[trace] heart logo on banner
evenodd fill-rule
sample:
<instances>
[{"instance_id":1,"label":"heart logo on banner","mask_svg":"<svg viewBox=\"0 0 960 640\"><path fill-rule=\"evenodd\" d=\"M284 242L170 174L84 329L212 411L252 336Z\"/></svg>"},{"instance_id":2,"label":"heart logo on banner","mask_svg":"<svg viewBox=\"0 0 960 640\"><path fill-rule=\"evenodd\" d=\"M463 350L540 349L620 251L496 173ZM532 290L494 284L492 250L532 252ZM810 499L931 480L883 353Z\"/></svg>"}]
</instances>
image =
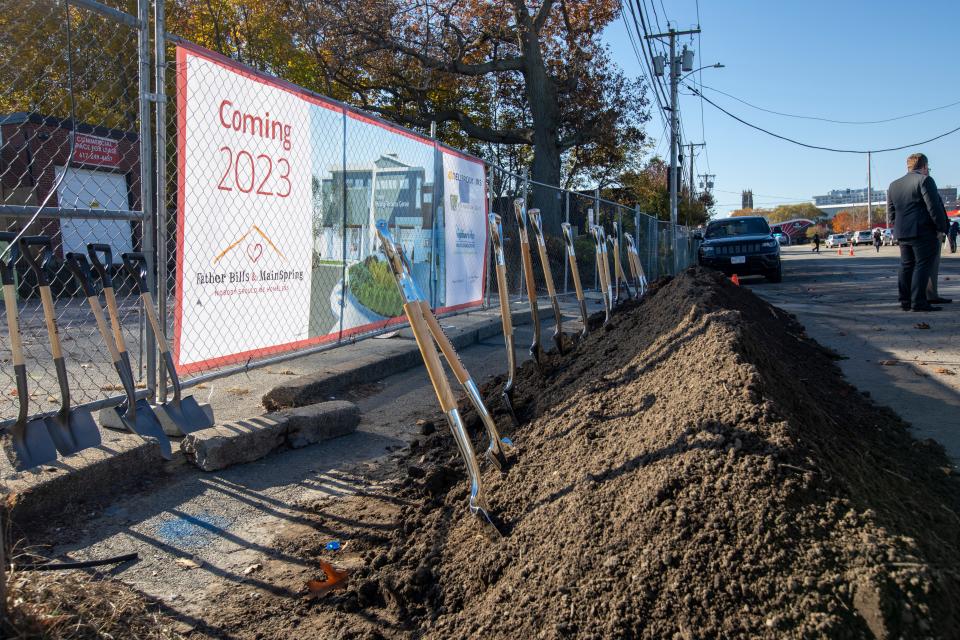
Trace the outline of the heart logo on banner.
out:
<instances>
[{"instance_id":1,"label":"heart logo on banner","mask_svg":"<svg viewBox=\"0 0 960 640\"><path fill-rule=\"evenodd\" d=\"M255 264L263 254L263 246L259 242L254 244L248 245L247 249L247 253L249 257Z\"/></svg>"}]
</instances>

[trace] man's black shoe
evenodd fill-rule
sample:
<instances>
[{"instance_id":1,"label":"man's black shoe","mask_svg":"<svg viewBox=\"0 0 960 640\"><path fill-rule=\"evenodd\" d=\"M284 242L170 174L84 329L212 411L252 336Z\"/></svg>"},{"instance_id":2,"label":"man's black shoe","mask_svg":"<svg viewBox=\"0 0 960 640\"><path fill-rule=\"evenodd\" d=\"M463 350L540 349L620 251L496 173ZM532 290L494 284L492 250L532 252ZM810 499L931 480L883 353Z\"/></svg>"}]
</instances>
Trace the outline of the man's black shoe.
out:
<instances>
[{"instance_id":1,"label":"man's black shoe","mask_svg":"<svg viewBox=\"0 0 960 640\"><path fill-rule=\"evenodd\" d=\"M952 299L940 298L934 298L927 301L931 303L932 304L947 304L952 303Z\"/></svg>"},{"instance_id":2,"label":"man's black shoe","mask_svg":"<svg viewBox=\"0 0 960 640\"><path fill-rule=\"evenodd\" d=\"M924 307L913 307L913 312L927 312L938 311L942 310L942 307L928 305Z\"/></svg>"},{"instance_id":3,"label":"man's black shoe","mask_svg":"<svg viewBox=\"0 0 960 640\"><path fill-rule=\"evenodd\" d=\"M902 310L905 311L910 311L911 309L911 304L909 303L901 303L900 305Z\"/></svg>"}]
</instances>

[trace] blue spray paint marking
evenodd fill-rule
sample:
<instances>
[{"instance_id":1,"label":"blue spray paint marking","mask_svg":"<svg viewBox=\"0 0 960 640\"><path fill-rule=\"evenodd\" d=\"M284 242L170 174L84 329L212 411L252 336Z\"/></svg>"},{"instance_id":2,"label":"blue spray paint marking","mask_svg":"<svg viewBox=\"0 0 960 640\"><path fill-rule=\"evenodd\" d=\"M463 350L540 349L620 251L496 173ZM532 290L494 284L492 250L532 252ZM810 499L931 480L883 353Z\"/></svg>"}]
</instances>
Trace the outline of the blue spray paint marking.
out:
<instances>
[{"instance_id":1,"label":"blue spray paint marking","mask_svg":"<svg viewBox=\"0 0 960 640\"><path fill-rule=\"evenodd\" d=\"M225 530L233 522L229 518L203 513L195 516L187 515L178 515L166 520L157 526L155 533L159 538L168 543L180 547L200 547L208 545L217 537L221 537Z\"/></svg>"}]
</instances>

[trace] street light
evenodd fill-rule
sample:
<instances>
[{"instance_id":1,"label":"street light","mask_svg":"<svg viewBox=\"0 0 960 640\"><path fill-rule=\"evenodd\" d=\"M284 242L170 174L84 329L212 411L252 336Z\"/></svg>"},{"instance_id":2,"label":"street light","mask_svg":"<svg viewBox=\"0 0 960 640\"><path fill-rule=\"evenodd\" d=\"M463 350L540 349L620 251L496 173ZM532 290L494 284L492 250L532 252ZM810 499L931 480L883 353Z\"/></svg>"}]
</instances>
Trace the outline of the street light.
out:
<instances>
[{"instance_id":1,"label":"street light","mask_svg":"<svg viewBox=\"0 0 960 640\"><path fill-rule=\"evenodd\" d=\"M704 69L711 68L725 68L725 65L718 62L714 64L710 65L706 65L689 72L682 76L678 82L681 82L690 75L692 75Z\"/></svg>"}]
</instances>

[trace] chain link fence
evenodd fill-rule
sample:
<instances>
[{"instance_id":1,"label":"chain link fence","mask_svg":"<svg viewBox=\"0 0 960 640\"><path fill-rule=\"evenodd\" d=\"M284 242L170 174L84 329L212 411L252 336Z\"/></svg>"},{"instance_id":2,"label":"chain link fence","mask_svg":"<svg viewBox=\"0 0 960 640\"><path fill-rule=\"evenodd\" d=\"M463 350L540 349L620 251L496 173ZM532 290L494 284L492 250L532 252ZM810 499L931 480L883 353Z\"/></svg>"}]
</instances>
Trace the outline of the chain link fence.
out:
<instances>
[{"instance_id":1,"label":"chain link fence","mask_svg":"<svg viewBox=\"0 0 960 640\"><path fill-rule=\"evenodd\" d=\"M213 109L228 127L263 111L263 107L223 101L224 63L213 54L196 63L176 52L200 48L168 34L149 48L152 30L164 34L162 1L155 4L154 25L146 18L146 1L100 3L93 0L7 0L0 14L0 230L16 235L51 237L55 261L51 284L73 403L94 407L119 402L123 390L86 301L62 261L68 252L85 252L91 242L110 246L122 329L140 393L167 397L166 383L135 285L120 266L121 252L144 251L163 328L175 350L199 353L200 365L180 368L185 386L393 330L402 321L400 300L389 272L377 255L372 223L387 218L395 239L403 245L417 285L434 309L450 314L464 310L449 289L444 238L449 227L461 235L456 211L495 212L502 216L510 296L526 297L513 201L517 198L543 209L546 254L559 296L575 293L559 223L572 225L582 284L587 291L599 287L589 221L618 236L624 270L629 270L623 233L632 233L648 280L671 272L695 259L695 240L681 228L674 251L670 224L596 196L534 182L495 166L479 165L486 179L485 202L469 201L469 188L452 189L450 159L460 154L433 141L277 79L266 79L257 100L283 108L297 96L314 104L303 121L279 125L276 155L239 138L236 145L181 135L192 104ZM192 238L228 237L215 259L263 265L275 254L285 258L304 251L310 267L295 280L269 286L299 287L307 311L302 341L278 349L258 348L238 354L232 343L260 337L267 346L292 315L287 309L268 308L237 325L237 307L219 301L205 310L204 323L181 324L186 305L198 305ZM61 400L36 279L14 245L0 244L6 262L12 262L30 387L28 400L31 415L56 411ZM0 421L9 422L19 410L5 321L1 328ZM489 247L480 237L471 279L483 281L483 302L498 296ZM202 203L203 215L183 216L191 183L217 184L215 195ZM548 293L539 255L533 256L537 296ZM185 162L213 144L210 163ZM303 216L304 234L277 222ZM240 280L228 288L236 294L252 285ZM245 78L265 79L250 69ZM478 241L463 231L463 242ZM295 197L306 206L289 206Z\"/></svg>"},{"instance_id":2,"label":"chain link fence","mask_svg":"<svg viewBox=\"0 0 960 640\"><path fill-rule=\"evenodd\" d=\"M144 388L147 365L144 319L125 273L118 267L121 251L143 250L144 231L142 206L140 133L141 113L137 18L108 7L46 0L8 1L0 12L0 213L0 230L11 236L48 236L53 245L54 267L49 276L73 404L90 403L118 395L122 388L88 305L62 261L67 252L86 252L87 243L101 243L112 247L121 325L139 385ZM32 414L59 409L61 398L39 295L37 276L30 271L17 245L0 241L0 250L14 269L29 388L28 404ZM16 416L20 401L13 380L6 320L0 329L3 365L0 419Z\"/></svg>"}]
</instances>

